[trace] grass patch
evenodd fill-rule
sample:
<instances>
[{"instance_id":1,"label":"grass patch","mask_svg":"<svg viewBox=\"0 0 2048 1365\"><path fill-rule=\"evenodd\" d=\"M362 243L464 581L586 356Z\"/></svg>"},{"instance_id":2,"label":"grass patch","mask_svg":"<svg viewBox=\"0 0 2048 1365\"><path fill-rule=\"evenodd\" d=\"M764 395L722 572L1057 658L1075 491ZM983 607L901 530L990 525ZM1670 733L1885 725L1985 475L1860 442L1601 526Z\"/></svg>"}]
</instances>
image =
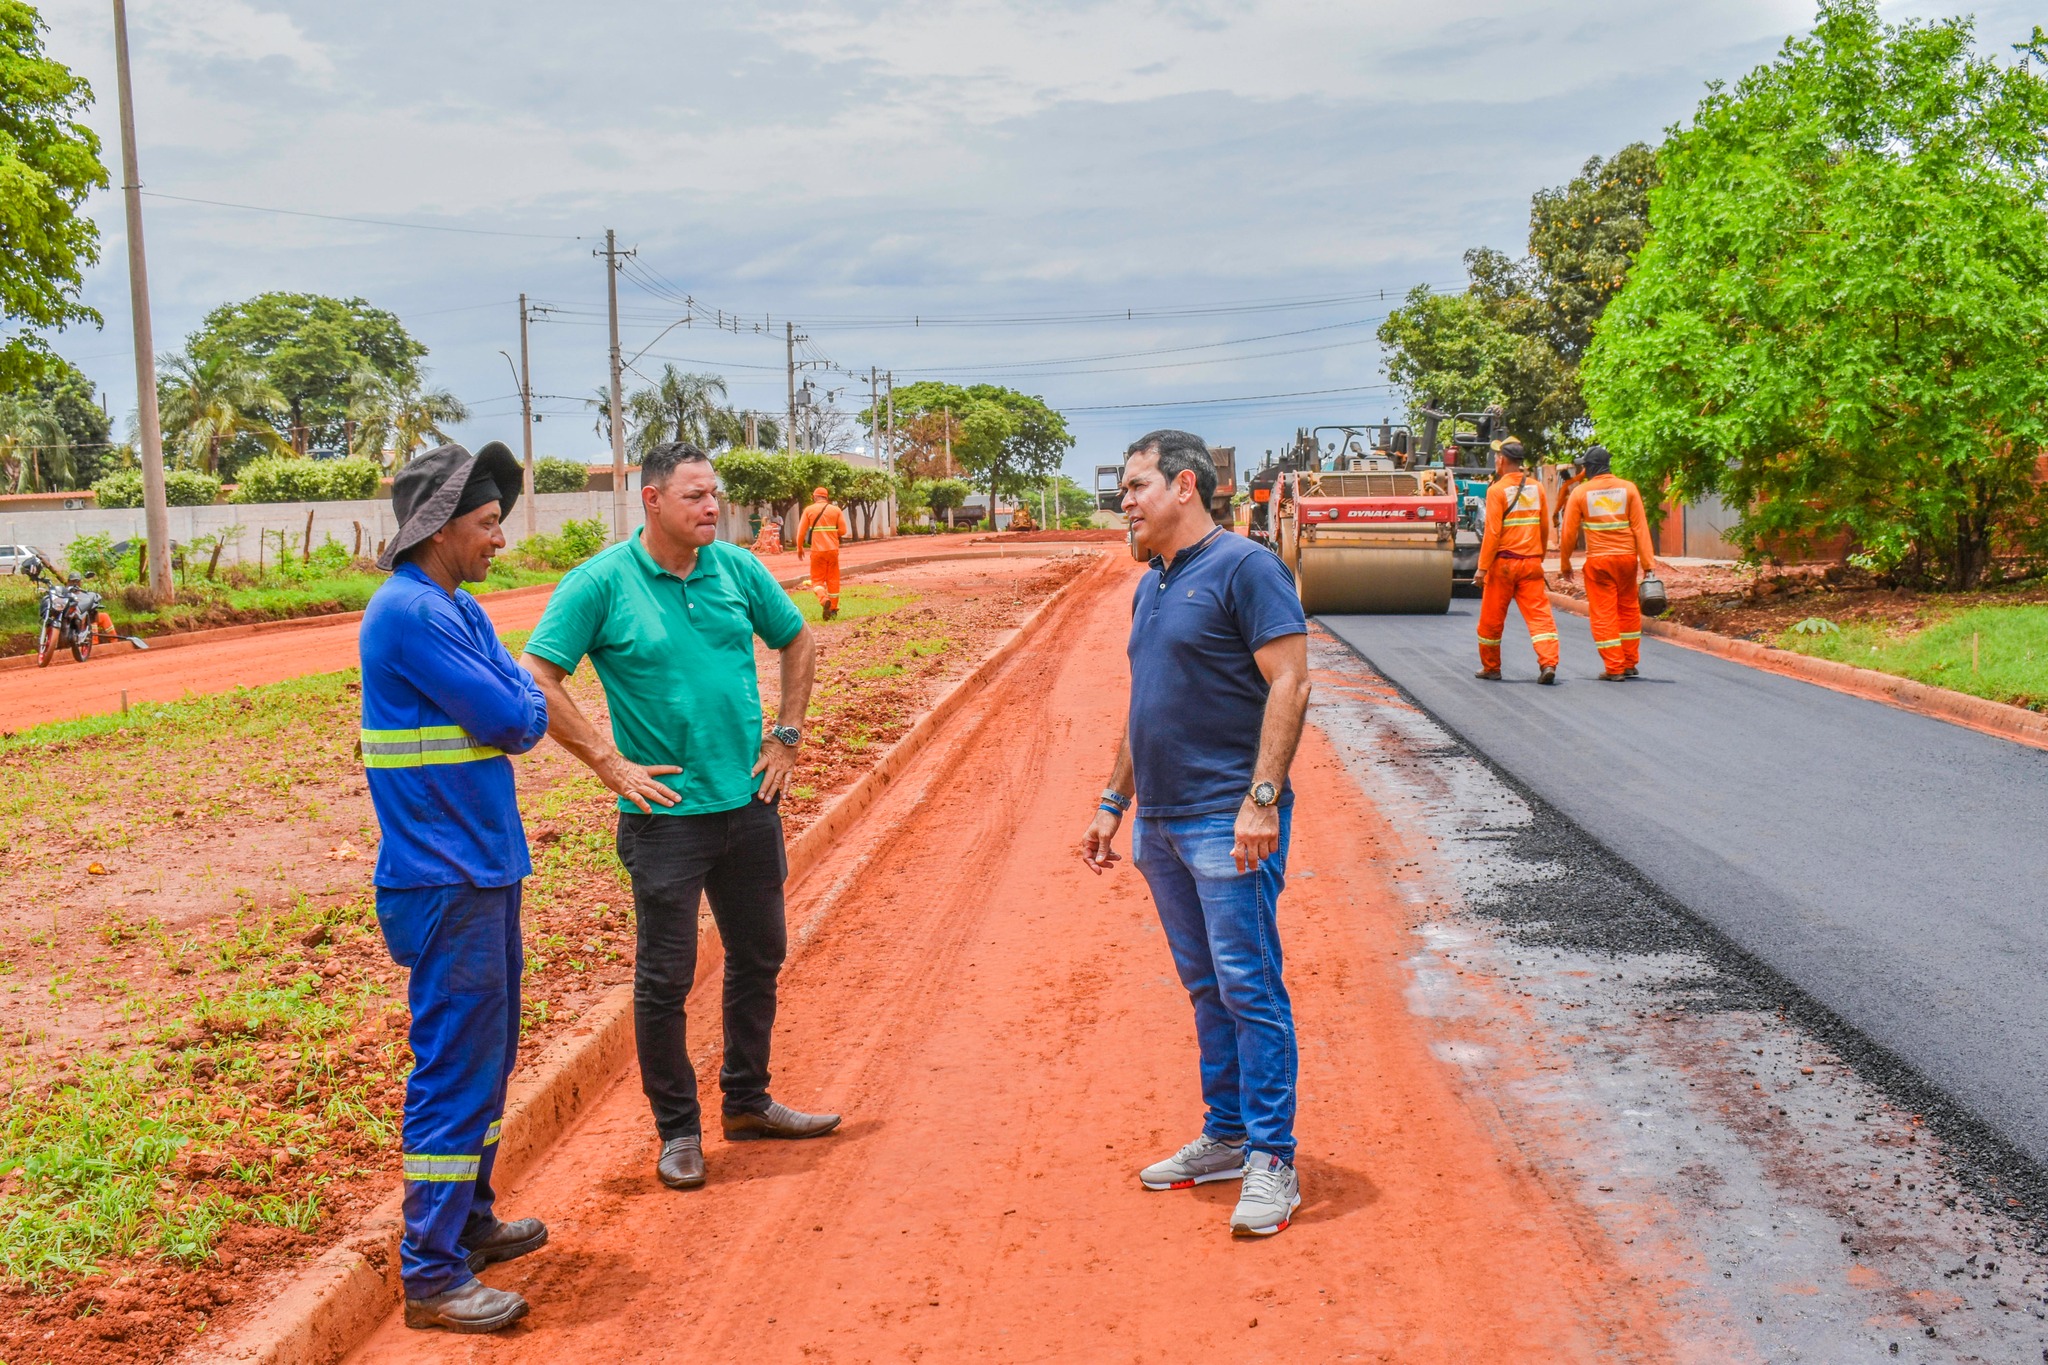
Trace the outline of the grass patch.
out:
<instances>
[{"instance_id":1,"label":"grass patch","mask_svg":"<svg viewBox=\"0 0 2048 1365\"><path fill-rule=\"evenodd\" d=\"M918 598L917 593L880 584L845 584L842 588L838 620L842 621L894 613ZM806 622L815 623L822 620L822 607L816 595L808 589L788 589L790 598L802 614Z\"/></svg>"},{"instance_id":2,"label":"grass patch","mask_svg":"<svg viewBox=\"0 0 2048 1365\"><path fill-rule=\"evenodd\" d=\"M2048 605L1976 606L1909 633L1897 634L1878 626L1853 623L1826 630L1807 620L1782 632L1773 643L1786 650L1882 671L1981 697L2048 711Z\"/></svg>"}]
</instances>

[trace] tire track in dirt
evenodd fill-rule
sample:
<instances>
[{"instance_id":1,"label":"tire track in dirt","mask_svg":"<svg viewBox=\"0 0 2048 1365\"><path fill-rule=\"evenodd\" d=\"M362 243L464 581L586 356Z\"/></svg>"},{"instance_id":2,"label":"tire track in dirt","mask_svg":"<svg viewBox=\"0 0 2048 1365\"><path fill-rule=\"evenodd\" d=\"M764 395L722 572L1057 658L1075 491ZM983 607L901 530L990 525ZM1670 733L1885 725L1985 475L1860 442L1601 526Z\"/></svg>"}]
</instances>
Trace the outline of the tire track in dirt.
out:
<instances>
[{"instance_id":1,"label":"tire track in dirt","mask_svg":"<svg viewBox=\"0 0 2048 1365\"><path fill-rule=\"evenodd\" d=\"M872 813L861 835L814 874L837 903L794 902L792 921L825 915L785 977L775 1090L789 1103L845 1108L845 1131L815 1143L706 1145L711 1184L689 1195L662 1190L638 1076L624 1076L504 1206L550 1219L551 1247L488 1276L529 1296L534 1315L505 1338L457 1339L385 1325L355 1361L981 1360L1658 1360L1669 1355L1654 1295L1617 1269L1580 1212L1534 1176L1485 1103L1474 1104L1405 1000L1410 910L1366 836L1381 826L1320 736L1311 733L1297 767L1296 875L1283 902L1291 983L1301 1024L1304 1206L1293 1229L1273 1241L1234 1243L1225 1229L1234 1186L1148 1195L1133 1172L1194 1134L1200 1121L1191 1019L1141 880L1129 866L1095 879L1073 853L1123 720L1127 576L1071 602Z\"/></svg>"}]
</instances>

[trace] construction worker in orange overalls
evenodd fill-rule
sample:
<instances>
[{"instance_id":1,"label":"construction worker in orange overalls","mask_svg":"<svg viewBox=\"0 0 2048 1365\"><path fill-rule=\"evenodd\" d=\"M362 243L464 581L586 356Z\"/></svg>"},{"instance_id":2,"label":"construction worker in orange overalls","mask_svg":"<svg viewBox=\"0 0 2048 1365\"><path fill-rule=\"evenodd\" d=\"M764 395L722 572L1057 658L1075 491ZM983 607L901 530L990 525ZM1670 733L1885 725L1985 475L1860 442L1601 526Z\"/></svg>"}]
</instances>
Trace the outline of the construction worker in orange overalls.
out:
<instances>
[{"instance_id":1,"label":"construction worker in orange overalls","mask_svg":"<svg viewBox=\"0 0 2048 1365\"><path fill-rule=\"evenodd\" d=\"M1586 539L1585 585L1594 644L1603 658L1603 680L1616 681L1637 676L1640 653L1641 616L1637 571L1654 572L1656 563L1643 497L1635 484L1610 473L1611 455L1603 446L1595 445L1581 459L1587 478L1574 489L1564 509L1559 555L1561 579L1569 583L1573 577L1572 552L1582 528Z\"/></svg>"},{"instance_id":2,"label":"construction worker in orange overalls","mask_svg":"<svg viewBox=\"0 0 2048 1365\"><path fill-rule=\"evenodd\" d=\"M1501 643L1510 602L1518 606L1531 634L1539 666L1539 683L1553 685L1559 658L1558 636L1548 599L1543 565L1550 519L1547 495L1538 477L1526 468L1526 452L1520 441L1508 437L1496 446L1496 478L1488 493L1485 522L1477 570L1483 593L1478 629L1481 668L1475 676L1483 680L1501 679Z\"/></svg>"},{"instance_id":3,"label":"construction worker in orange overalls","mask_svg":"<svg viewBox=\"0 0 2048 1365\"><path fill-rule=\"evenodd\" d=\"M818 486L813 493L813 502L800 519L797 535L797 550L800 555L809 554L810 584L820 601L823 619L834 620L839 611L840 583L839 549L841 537L845 530L845 516L841 509L832 503L827 489Z\"/></svg>"}]
</instances>

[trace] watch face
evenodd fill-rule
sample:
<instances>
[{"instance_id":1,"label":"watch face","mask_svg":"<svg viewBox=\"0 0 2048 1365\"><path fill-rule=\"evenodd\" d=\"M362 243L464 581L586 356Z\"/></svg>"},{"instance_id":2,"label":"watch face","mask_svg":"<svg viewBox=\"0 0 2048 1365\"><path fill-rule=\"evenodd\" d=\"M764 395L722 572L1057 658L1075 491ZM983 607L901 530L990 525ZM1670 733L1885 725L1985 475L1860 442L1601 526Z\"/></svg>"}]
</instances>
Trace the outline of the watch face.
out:
<instances>
[{"instance_id":1,"label":"watch face","mask_svg":"<svg viewBox=\"0 0 2048 1365\"><path fill-rule=\"evenodd\" d=\"M1254 803L1260 806L1269 806L1277 802L1277 790L1273 783L1263 782L1255 786L1252 792Z\"/></svg>"}]
</instances>

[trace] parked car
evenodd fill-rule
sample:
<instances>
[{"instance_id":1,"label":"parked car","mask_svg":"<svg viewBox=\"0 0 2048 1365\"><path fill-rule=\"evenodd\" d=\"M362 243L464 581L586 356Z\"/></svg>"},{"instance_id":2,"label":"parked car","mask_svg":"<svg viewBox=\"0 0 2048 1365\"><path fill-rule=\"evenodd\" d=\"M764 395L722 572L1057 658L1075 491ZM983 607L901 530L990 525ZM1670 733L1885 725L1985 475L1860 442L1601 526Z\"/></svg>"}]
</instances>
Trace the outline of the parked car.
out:
<instances>
[{"instance_id":1,"label":"parked car","mask_svg":"<svg viewBox=\"0 0 2048 1365\"><path fill-rule=\"evenodd\" d=\"M19 573L24 562L31 558L41 558L33 548L25 545L0 544L0 573L11 574Z\"/></svg>"}]
</instances>

